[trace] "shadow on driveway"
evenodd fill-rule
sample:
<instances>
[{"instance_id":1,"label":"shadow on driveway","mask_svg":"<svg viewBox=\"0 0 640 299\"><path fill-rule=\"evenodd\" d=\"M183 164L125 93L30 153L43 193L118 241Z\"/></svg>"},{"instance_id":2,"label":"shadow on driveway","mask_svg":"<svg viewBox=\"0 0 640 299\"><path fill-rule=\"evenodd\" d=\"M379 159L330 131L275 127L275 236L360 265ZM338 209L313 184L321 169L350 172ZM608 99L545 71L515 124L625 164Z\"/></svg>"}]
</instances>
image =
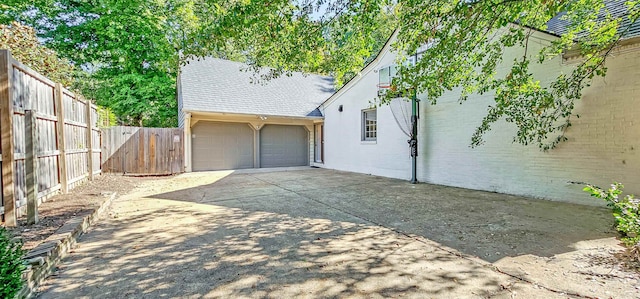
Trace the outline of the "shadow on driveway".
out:
<instances>
[{"instance_id":1,"label":"shadow on driveway","mask_svg":"<svg viewBox=\"0 0 640 299\"><path fill-rule=\"evenodd\" d=\"M495 271L490 264L471 258L462 258L430 240L491 262L506 257L526 254L549 256L570 251L576 241L612 237L610 216L605 209L521 198L512 196L423 184L414 185L398 180L320 169L300 171L233 174L229 172L195 173L157 181L150 187L114 202L110 215L83 237L77 249L66 259L59 272L43 286L40 298L239 298L348 297L365 298L416 297L469 298L514 295L547 298L566 296L533 286Z\"/></svg>"},{"instance_id":2,"label":"shadow on driveway","mask_svg":"<svg viewBox=\"0 0 640 299\"><path fill-rule=\"evenodd\" d=\"M526 254L548 257L573 250L576 242L616 236L610 211L605 208L541 200L488 192L426 184L412 185L405 181L366 175L321 169L302 171L237 174L225 177L211 184L153 195L154 198L197 202L247 210L286 214L294 217L305 216L320 217L324 215L308 215L305 206L311 203L348 214L361 220L393 229L404 233L421 236L457 250L493 262L508 256L518 256Z\"/></svg>"}]
</instances>

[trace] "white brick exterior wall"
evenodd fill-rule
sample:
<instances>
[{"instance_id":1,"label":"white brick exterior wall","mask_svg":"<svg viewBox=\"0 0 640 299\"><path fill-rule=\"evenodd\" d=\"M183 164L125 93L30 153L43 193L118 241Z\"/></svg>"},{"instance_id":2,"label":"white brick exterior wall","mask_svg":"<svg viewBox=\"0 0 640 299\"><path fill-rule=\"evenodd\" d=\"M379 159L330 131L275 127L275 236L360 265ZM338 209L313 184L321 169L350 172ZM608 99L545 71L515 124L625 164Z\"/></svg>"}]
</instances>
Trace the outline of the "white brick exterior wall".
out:
<instances>
[{"instance_id":1,"label":"white brick exterior wall","mask_svg":"<svg viewBox=\"0 0 640 299\"><path fill-rule=\"evenodd\" d=\"M325 119L324 167L334 169L405 179L411 178L409 148L407 142L408 138L398 127L388 106L378 107L377 112L377 142L361 142L362 110L370 108L377 95L378 73L373 71L379 68L393 63L395 56L390 53L385 53L375 62L362 73L362 77L349 89L341 90L342 94L322 108ZM343 105L343 112L338 111L339 105Z\"/></svg>"},{"instance_id":2,"label":"white brick exterior wall","mask_svg":"<svg viewBox=\"0 0 640 299\"><path fill-rule=\"evenodd\" d=\"M457 102L459 93L452 92L444 95L435 106L422 103L420 113L418 179L424 182L585 204L601 205L600 200L591 198L581 190L583 186L567 182L588 182L604 187L614 181L624 182L627 191L640 195L640 49L624 49L614 54L607 64L609 70L606 78L596 80L591 87L585 89L583 99L576 102L575 112L581 116L573 119L573 125L567 132L568 140L549 152L541 152L535 145L526 147L512 142L516 127L499 121L485 137L486 142L483 146L473 149L469 147L471 137L492 101L491 95L473 96L461 105ZM388 107L378 109L379 138L376 145L364 145L360 143L360 110L366 107L370 98L375 97L377 73L366 73L347 91L337 95L325 108L325 167L406 179L410 177L410 163L406 138L397 128ZM549 74L550 81L561 71L568 71L572 65L559 58L533 70L538 74ZM531 53L551 36L539 34L529 47ZM392 63L394 54L386 53L381 57L379 66ZM517 55L523 55L520 50L508 54L504 61L511 61ZM344 104L344 112L338 113L337 107Z\"/></svg>"}]
</instances>

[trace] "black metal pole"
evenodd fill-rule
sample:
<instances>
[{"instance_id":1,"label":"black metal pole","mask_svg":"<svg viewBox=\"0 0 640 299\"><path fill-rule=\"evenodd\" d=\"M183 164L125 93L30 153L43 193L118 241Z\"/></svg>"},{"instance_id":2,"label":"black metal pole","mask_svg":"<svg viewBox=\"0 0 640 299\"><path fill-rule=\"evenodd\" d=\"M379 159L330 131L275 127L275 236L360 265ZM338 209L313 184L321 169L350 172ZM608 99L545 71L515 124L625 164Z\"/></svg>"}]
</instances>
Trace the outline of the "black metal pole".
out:
<instances>
[{"instance_id":1,"label":"black metal pole","mask_svg":"<svg viewBox=\"0 0 640 299\"><path fill-rule=\"evenodd\" d=\"M417 107L417 102L415 96L412 100L412 114L411 118L412 132L410 142L409 140L412 162L412 172L411 183L414 184L418 183L417 178L417 161L418 151L417 142L418 144L417 137L417 113L416 115Z\"/></svg>"},{"instance_id":2,"label":"black metal pole","mask_svg":"<svg viewBox=\"0 0 640 299\"><path fill-rule=\"evenodd\" d=\"M415 86L414 86L412 98L412 108L411 123L412 129L411 138L409 142L411 150L412 164L412 172L411 183L414 184L418 183L417 176L417 167L418 145L417 135L418 131L417 102L417 90ZM414 57L414 63L417 63L417 52Z\"/></svg>"}]
</instances>

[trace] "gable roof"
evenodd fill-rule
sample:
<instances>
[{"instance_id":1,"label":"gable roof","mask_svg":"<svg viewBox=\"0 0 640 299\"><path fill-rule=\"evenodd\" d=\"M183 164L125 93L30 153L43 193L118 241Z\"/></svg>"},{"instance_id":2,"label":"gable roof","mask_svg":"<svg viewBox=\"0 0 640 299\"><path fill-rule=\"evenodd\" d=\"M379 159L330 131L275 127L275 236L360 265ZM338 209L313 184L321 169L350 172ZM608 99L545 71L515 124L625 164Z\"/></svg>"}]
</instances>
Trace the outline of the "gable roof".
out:
<instances>
[{"instance_id":1,"label":"gable roof","mask_svg":"<svg viewBox=\"0 0 640 299\"><path fill-rule=\"evenodd\" d=\"M182 96L183 111L216 112L278 116L297 117L323 117L318 106L335 92L333 78L319 75L307 75L297 72L255 84L256 75L253 70L249 70L246 64L215 58L205 58L198 61L193 60L181 68L180 80Z\"/></svg>"}]
</instances>

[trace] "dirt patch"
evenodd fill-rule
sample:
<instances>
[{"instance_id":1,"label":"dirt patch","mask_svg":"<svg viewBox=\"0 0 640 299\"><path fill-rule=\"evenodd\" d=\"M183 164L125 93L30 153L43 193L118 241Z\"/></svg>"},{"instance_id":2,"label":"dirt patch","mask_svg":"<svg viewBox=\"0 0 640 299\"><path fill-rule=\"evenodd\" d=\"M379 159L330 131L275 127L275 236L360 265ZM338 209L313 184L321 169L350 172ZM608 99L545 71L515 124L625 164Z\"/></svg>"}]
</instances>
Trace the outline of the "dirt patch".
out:
<instances>
[{"instance_id":1,"label":"dirt patch","mask_svg":"<svg viewBox=\"0 0 640 299\"><path fill-rule=\"evenodd\" d=\"M59 228L67 221L76 216L84 216L91 213L114 192L121 194L125 194L134 189L139 181L149 179L106 174L97 176L94 181L88 182L71 190L66 194L56 195L40 205L38 209L40 221L34 225L26 225L26 217L20 217L18 227L10 229L14 235L21 237L24 243L22 248L28 251L36 247Z\"/></svg>"}]
</instances>

